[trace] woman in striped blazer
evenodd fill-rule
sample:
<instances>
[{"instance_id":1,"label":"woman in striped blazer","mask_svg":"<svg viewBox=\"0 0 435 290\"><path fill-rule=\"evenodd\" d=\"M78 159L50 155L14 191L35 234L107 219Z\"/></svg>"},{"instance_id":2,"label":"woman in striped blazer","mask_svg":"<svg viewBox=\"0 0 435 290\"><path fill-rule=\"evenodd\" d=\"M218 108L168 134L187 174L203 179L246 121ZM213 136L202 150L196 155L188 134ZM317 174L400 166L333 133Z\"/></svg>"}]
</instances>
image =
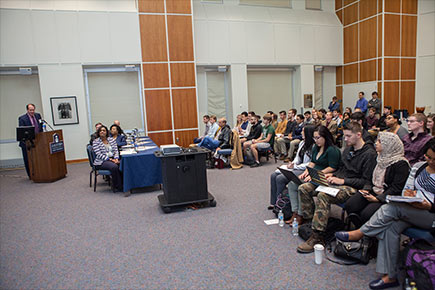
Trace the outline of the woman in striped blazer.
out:
<instances>
[{"instance_id":1,"label":"woman in striped blazer","mask_svg":"<svg viewBox=\"0 0 435 290\"><path fill-rule=\"evenodd\" d=\"M116 140L111 137L108 137L108 130L106 126L102 125L97 131L98 138L94 140L92 145L95 156L94 164L97 170L110 170L112 178L113 184L113 188L114 192L119 191L123 191L122 178L119 168L120 161L119 160L119 154L117 146Z\"/></svg>"}]
</instances>

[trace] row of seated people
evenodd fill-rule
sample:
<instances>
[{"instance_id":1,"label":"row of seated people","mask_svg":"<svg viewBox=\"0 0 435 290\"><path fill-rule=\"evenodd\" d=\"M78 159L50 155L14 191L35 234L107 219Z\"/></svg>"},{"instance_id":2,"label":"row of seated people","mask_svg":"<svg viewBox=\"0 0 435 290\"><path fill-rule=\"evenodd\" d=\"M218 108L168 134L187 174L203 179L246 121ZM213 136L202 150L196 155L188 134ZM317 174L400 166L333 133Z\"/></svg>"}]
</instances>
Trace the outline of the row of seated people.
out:
<instances>
[{"instance_id":1,"label":"row of seated people","mask_svg":"<svg viewBox=\"0 0 435 290\"><path fill-rule=\"evenodd\" d=\"M363 127L357 122L349 122L343 130L346 145L342 154L334 144L332 134L325 126L308 125L303 128L303 137L294 160L288 164L288 168L293 170L303 182L299 187L278 171L271 174L270 210L272 209L278 196L287 185L293 215L290 220L296 219L301 224L311 220L313 233L307 241L298 246L297 251L301 253L313 252L315 244L324 243L324 236L332 204L345 204L345 208L356 227L361 227L359 230L347 233L337 233L337 238L344 240L356 240L365 235L379 238L377 264L377 271L384 276L370 283L370 289L380 289L397 286L397 262L401 232L411 226L434 230L435 212L434 202L435 184L435 138L431 137L425 142L415 155L406 156L404 143L397 134L390 132L379 132L375 146L363 140ZM340 190L335 197L316 191L316 186L312 183L306 167L312 167L325 173L328 183ZM424 198L423 202L403 205L394 203L386 204L386 195L417 195ZM417 120L418 114L413 114L408 121L412 130L412 123L418 123L422 128L426 122ZM416 177L416 171L424 166L425 169ZM413 135L412 131L408 135Z\"/></svg>"}]
</instances>

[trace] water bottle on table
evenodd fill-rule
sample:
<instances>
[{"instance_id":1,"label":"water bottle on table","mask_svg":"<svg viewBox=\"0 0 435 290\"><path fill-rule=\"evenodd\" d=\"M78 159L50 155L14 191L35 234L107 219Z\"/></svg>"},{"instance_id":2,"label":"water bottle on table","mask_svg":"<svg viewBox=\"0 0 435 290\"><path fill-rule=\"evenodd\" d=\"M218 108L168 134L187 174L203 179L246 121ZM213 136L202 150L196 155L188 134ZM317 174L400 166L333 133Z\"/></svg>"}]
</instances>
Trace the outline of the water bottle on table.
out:
<instances>
[{"instance_id":1,"label":"water bottle on table","mask_svg":"<svg viewBox=\"0 0 435 290\"><path fill-rule=\"evenodd\" d=\"M292 235L294 236L298 236L298 223L296 219L295 217L292 223Z\"/></svg>"}]
</instances>

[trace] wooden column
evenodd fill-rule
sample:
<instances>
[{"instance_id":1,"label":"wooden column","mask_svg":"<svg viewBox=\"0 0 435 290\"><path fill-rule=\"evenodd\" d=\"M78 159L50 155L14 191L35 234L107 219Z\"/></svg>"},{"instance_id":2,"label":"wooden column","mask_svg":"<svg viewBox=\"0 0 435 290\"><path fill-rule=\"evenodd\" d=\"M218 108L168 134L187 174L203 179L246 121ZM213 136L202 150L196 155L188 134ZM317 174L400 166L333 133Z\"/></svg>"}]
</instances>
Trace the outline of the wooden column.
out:
<instances>
[{"instance_id":1,"label":"wooden column","mask_svg":"<svg viewBox=\"0 0 435 290\"><path fill-rule=\"evenodd\" d=\"M141 38L142 58L142 70L147 129L148 135L159 145L175 143L185 147L192 143L194 137L198 136L196 81L196 70L194 52L194 45L192 21L192 9L190 0L138 0L138 6Z\"/></svg>"}]
</instances>

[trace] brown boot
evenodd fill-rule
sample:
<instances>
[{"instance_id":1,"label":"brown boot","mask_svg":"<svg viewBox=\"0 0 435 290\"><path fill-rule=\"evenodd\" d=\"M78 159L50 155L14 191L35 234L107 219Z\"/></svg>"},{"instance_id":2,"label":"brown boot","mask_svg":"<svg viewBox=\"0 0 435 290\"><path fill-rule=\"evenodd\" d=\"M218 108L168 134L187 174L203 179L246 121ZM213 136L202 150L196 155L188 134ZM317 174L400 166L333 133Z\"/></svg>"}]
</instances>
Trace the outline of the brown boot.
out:
<instances>
[{"instance_id":1,"label":"brown boot","mask_svg":"<svg viewBox=\"0 0 435 290\"><path fill-rule=\"evenodd\" d=\"M309 239L305 242L298 246L297 251L297 252L302 253L309 253L314 252L314 245L316 244L320 244L324 245L324 240L322 235L318 232L313 231L313 232Z\"/></svg>"},{"instance_id":2,"label":"brown boot","mask_svg":"<svg viewBox=\"0 0 435 290\"><path fill-rule=\"evenodd\" d=\"M297 214L296 215L296 221L297 221L299 226L307 222L308 221L301 216Z\"/></svg>"},{"instance_id":3,"label":"brown boot","mask_svg":"<svg viewBox=\"0 0 435 290\"><path fill-rule=\"evenodd\" d=\"M297 218L298 214L297 216L297 213L294 212L291 217L290 219L285 221L286 224L290 224L290 227L292 227L292 224L295 218Z\"/></svg>"}]
</instances>

